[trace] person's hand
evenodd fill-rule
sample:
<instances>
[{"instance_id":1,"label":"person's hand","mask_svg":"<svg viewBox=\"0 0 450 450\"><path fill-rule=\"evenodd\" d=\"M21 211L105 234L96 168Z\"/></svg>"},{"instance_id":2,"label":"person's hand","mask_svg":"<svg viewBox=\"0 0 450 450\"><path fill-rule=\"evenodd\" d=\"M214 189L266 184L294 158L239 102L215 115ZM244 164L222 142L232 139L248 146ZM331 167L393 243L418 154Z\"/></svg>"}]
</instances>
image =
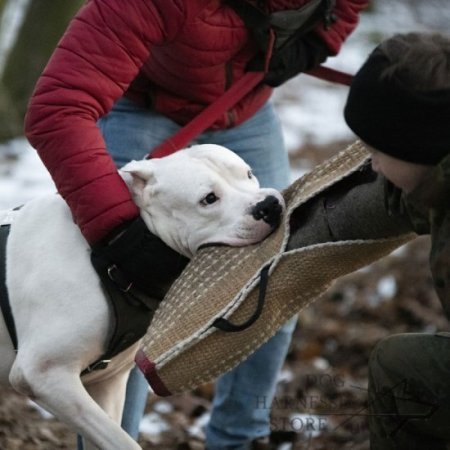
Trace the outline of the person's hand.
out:
<instances>
[{"instance_id":1,"label":"person's hand","mask_svg":"<svg viewBox=\"0 0 450 450\"><path fill-rule=\"evenodd\" d=\"M314 35L311 34L306 36L302 36L289 42L279 49L275 50L269 64L269 69L263 81L268 85L272 87L276 87L302 72L304 72L316 67L327 59L329 55L329 50L325 43ZM247 67L247 71L262 71L264 68L264 57L262 53L254 57L249 63Z\"/></svg>"},{"instance_id":2,"label":"person's hand","mask_svg":"<svg viewBox=\"0 0 450 450\"><path fill-rule=\"evenodd\" d=\"M101 243L92 246L91 261L94 267L101 277L106 275L115 282L118 288L124 291L136 289L147 295L155 298L162 299L170 286L180 274L189 260L169 247L158 237L149 231L143 220L139 217L115 231L115 235Z\"/></svg>"}]
</instances>

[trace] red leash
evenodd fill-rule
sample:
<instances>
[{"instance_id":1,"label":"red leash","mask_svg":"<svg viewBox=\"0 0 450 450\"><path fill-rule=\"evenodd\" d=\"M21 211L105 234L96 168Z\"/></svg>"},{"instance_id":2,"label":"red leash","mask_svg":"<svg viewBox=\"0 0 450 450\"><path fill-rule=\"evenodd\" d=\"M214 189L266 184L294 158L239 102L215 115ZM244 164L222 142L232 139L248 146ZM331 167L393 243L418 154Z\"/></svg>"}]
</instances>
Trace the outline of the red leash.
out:
<instances>
[{"instance_id":1,"label":"red leash","mask_svg":"<svg viewBox=\"0 0 450 450\"><path fill-rule=\"evenodd\" d=\"M304 73L306 74L323 80L344 85L349 87L353 79L353 75L333 69L328 67L323 66L319 66Z\"/></svg>"},{"instance_id":2,"label":"red leash","mask_svg":"<svg viewBox=\"0 0 450 450\"><path fill-rule=\"evenodd\" d=\"M204 110L172 136L153 149L151 153L146 156L146 159L153 158L160 158L171 154L187 146L191 141L214 123L219 116L228 110L263 80L265 72L248 72L225 92L213 103L207 106ZM349 86L352 80L352 75L330 68L321 66L304 73L324 80ZM271 50L266 56L266 68L270 58Z\"/></svg>"},{"instance_id":3,"label":"red leash","mask_svg":"<svg viewBox=\"0 0 450 450\"><path fill-rule=\"evenodd\" d=\"M219 116L227 111L256 86L261 82L268 69L276 37L274 31L270 30L268 47L265 56L264 71L260 72L248 72L219 97L216 101L206 107L204 110L172 136L153 149L151 153L146 156L146 159L153 158L160 158L171 154L187 146L191 141L214 123Z\"/></svg>"},{"instance_id":4,"label":"red leash","mask_svg":"<svg viewBox=\"0 0 450 450\"><path fill-rule=\"evenodd\" d=\"M264 76L264 72L247 72L239 81L234 84L217 99L173 135L156 147L153 150L146 158L161 158L177 151L185 147L197 136L212 125L218 117L233 106L247 93L254 87L261 82Z\"/></svg>"}]
</instances>

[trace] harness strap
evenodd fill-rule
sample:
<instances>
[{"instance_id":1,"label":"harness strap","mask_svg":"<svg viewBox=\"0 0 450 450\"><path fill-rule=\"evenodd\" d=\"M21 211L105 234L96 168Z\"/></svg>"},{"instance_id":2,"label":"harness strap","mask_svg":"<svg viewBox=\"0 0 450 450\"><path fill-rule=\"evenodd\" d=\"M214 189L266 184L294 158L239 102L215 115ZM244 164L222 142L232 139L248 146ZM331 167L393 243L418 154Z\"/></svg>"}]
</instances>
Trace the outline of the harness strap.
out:
<instances>
[{"instance_id":1,"label":"harness strap","mask_svg":"<svg viewBox=\"0 0 450 450\"><path fill-rule=\"evenodd\" d=\"M4 318L6 326L13 344L15 352L18 348L18 341L16 329L8 294L6 283L6 244L10 229L10 224L5 224L0 226L0 308Z\"/></svg>"},{"instance_id":2,"label":"harness strap","mask_svg":"<svg viewBox=\"0 0 450 450\"><path fill-rule=\"evenodd\" d=\"M99 275L101 280L103 289L111 307L113 314L113 327L111 335L108 339L108 345L103 355L96 361L83 370L81 376L96 370L105 369L112 358L128 348L144 336L156 310L158 308L160 301L142 293L136 288L128 283L127 279L116 266L111 266L108 271Z\"/></svg>"},{"instance_id":3,"label":"harness strap","mask_svg":"<svg viewBox=\"0 0 450 450\"><path fill-rule=\"evenodd\" d=\"M159 304L158 300L150 298L134 288L130 289L124 289L122 282L125 278L118 270L112 268L101 279L103 288L111 306L114 318L113 327L106 351L101 357L82 372L83 375L92 371L106 368L111 359L140 339L146 332L155 311ZM6 326L15 350L18 351L18 339L6 284L6 245L10 229L10 223L2 223L0 227L0 310L3 315Z\"/></svg>"}]
</instances>

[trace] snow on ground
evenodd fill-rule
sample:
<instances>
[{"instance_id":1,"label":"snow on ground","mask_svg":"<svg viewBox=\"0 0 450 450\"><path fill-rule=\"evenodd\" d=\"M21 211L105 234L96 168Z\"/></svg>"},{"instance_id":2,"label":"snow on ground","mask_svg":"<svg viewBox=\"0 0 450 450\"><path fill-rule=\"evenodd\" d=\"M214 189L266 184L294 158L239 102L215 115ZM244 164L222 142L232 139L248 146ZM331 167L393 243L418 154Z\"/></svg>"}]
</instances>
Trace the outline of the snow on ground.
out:
<instances>
[{"instance_id":1,"label":"snow on ground","mask_svg":"<svg viewBox=\"0 0 450 450\"><path fill-rule=\"evenodd\" d=\"M20 138L11 141L0 146L0 209L6 209L15 207L33 198L50 193L55 192L55 188L49 174L34 150L27 142L25 138ZM17 161L13 162L17 156Z\"/></svg>"}]
</instances>

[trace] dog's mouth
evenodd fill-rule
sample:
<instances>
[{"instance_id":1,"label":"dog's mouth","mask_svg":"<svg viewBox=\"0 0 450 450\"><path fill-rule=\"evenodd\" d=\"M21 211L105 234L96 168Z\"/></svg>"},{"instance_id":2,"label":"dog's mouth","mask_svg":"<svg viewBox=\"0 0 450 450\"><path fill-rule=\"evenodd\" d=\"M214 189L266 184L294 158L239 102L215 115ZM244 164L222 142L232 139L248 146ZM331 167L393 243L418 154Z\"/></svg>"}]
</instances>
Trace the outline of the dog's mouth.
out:
<instances>
[{"instance_id":1,"label":"dog's mouth","mask_svg":"<svg viewBox=\"0 0 450 450\"><path fill-rule=\"evenodd\" d=\"M282 215L281 215L270 224L262 220L256 222L252 217L251 224L247 223L243 224L239 228L234 236L226 237L221 237L202 244L197 248L200 249L215 246L223 246L240 247L257 244L265 239L275 231L281 223Z\"/></svg>"},{"instance_id":2,"label":"dog's mouth","mask_svg":"<svg viewBox=\"0 0 450 450\"><path fill-rule=\"evenodd\" d=\"M229 246L231 245L221 242L207 242L209 243L205 243L199 246L198 249L199 250L206 248L213 247L223 246L224 247Z\"/></svg>"},{"instance_id":3,"label":"dog's mouth","mask_svg":"<svg viewBox=\"0 0 450 450\"><path fill-rule=\"evenodd\" d=\"M221 246L242 247L256 244L264 240L280 226L285 208L283 198L278 198L273 195L269 195L261 201L255 204L247 210L247 214L243 217L238 224L234 223L229 229L230 233L222 230L223 234L212 237L210 241L201 244L197 250L208 247L217 246Z\"/></svg>"}]
</instances>

